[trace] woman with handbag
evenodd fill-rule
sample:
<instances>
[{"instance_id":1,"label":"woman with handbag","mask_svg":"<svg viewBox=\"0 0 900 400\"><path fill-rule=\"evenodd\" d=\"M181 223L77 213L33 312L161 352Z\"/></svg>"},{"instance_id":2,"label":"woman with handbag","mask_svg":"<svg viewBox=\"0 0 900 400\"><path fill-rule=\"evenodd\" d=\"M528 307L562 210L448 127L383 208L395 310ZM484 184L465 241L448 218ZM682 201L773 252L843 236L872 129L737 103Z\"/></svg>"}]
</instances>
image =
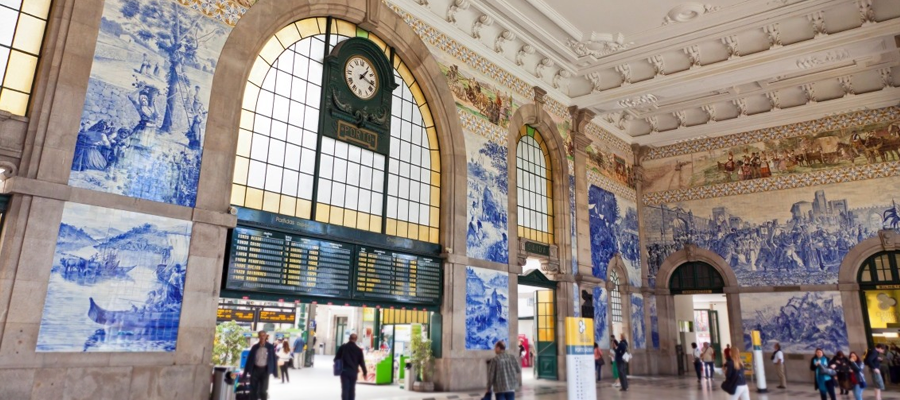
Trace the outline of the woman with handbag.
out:
<instances>
[{"instance_id":1,"label":"woman with handbag","mask_svg":"<svg viewBox=\"0 0 900 400\"><path fill-rule=\"evenodd\" d=\"M291 359L292 355L289 343L285 340L282 345L280 349L276 351L277 355L277 363L281 376L282 383L289 382L288 367L291 363Z\"/></svg>"},{"instance_id":2,"label":"woman with handbag","mask_svg":"<svg viewBox=\"0 0 900 400\"><path fill-rule=\"evenodd\" d=\"M851 352L849 356L849 364L851 372L849 378L852 388L855 400L863 400L862 392L866 385L865 377L863 372L864 368L864 364L856 352Z\"/></svg>"},{"instance_id":3,"label":"woman with handbag","mask_svg":"<svg viewBox=\"0 0 900 400\"><path fill-rule=\"evenodd\" d=\"M599 346L595 341L594 346L594 357L596 377L597 382L601 381L601 373L602 367L605 363L602 352L599 347Z\"/></svg>"},{"instance_id":4,"label":"woman with handbag","mask_svg":"<svg viewBox=\"0 0 900 400\"><path fill-rule=\"evenodd\" d=\"M729 400L750 400L749 389L747 385L739 350L736 347L731 349L731 357L725 360L724 370L725 376L725 381L721 384L721 388L729 395Z\"/></svg>"},{"instance_id":5,"label":"woman with handbag","mask_svg":"<svg viewBox=\"0 0 900 400\"><path fill-rule=\"evenodd\" d=\"M853 389L850 380L850 364L848 359L842 351L838 351L835 356L831 360L831 364L835 366L837 383L840 390L839 394L842 395L848 394Z\"/></svg>"},{"instance_id":6,"label":"woman with handbag","mask_svg":"<svg viewBox=\"0 0 900 400\"><path fill-rule=\"evenodd\" d=\"M827 400L826 395L832 400L836 400L835 389L834 391L836 373L834 364L829 365L829 360L824 355L824 351L819 347L815 352L815 356L813 363L816 367L815 375L817 387L819 391L821 400Z\"/></svg>"}]
</instances>

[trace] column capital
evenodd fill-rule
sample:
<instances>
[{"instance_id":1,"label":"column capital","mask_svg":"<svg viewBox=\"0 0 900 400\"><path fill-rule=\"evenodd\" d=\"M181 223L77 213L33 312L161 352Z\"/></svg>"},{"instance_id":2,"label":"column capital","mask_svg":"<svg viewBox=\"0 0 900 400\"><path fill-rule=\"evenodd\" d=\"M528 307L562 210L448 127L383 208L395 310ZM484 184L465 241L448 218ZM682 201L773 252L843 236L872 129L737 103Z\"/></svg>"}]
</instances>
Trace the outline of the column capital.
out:
<instances>
[{"instance_id":1,"label":"column capital","mask_svg":"<svg viewBox=\"0 0 900 400\"><path fill-rule=\"evenodd\" d=\"M570 106L568 109L569 114L572 121L572 126L571 130L575 132L584 133L587 125L589 123L593 120L596 115L593 111L575 106Z\"/></svg>"},{"instance_id":2,"label":"column capital","mask_svg":"<svg viewBox=\"0 0 900 400\"><path fill-rule=\"evenodd\" d=\"M547 91L537 86L533 86L533 100L535 104L542 108L545 102L545 98Z\"/></svg>"}]
</instances>

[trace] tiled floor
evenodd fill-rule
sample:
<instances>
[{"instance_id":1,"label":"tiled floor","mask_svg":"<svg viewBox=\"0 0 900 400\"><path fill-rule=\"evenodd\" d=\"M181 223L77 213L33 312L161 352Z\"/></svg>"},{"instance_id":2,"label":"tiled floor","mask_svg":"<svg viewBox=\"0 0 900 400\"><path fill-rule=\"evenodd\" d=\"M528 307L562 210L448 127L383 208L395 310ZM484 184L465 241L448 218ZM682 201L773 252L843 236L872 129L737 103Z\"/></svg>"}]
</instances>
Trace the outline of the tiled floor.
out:
<instances>
[{"instance_id":1,"label":"tiled floor","mask_svg":"<svg viewBox=\"0 0 900 400\"><path fill-rule=\"evenodd\" d=\"M598 385L597 400L616 399L645 400L668 400L672 399L685 400L728 399L727 394L720 389L721 380L699 384L692 378L660 377L647 378L641 377L631 377L631 386L628 392L621 392L610 386L611 382L603 382ZM329 359L320 357L319 367L290 371L293 383L283 384L273 378L270 384L269 400L328 400L341 398L338 378L331 375ZM454 393L417 393L405 391L396 386L376 386L359 384L357 388L357 400L471 400L480 399L484 394L477 391ZM543 381L525 379L523 386L516 396L516 400L567 400L565 382ZM770 387L770 393L764 394L756 393L755 385L751 384L751 399L768 400L796 400L819 399L818 392L814 391L811 384L797 384L789 386L787 390ZM883 393L882 400L900 400L900 392ZM867 400L874 399L874 391L866 390L863 397ZM838 396L838 399L852 400L852 396Z\"/></svg>"}]
</instances>

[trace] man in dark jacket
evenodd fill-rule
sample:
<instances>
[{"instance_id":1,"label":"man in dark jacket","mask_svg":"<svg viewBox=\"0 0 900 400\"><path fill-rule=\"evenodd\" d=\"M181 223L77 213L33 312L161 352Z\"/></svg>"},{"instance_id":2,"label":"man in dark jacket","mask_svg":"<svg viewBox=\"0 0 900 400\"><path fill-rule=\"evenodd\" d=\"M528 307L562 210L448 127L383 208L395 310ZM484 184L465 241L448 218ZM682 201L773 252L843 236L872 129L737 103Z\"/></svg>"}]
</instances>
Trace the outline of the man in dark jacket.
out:
<instances>
[{"instance_id":1,"label":"man in dark jacket","mask_svg":"<svg viewBox=\"0 0 900 400\"><path fill-rule=\"evenodd\" d=\"M273 345L267 342L268 335L264 330L258 332L259 342L251 347L245 366L245 375L250 375L250 396L251 400L267 400L267 394L269 379L269 375L274 375L276 371L276 364L275 349Z\"/></svg>"},{"instance_id":2,"label":"man in dark jacket","mask_svg":"<svg viewBox=\"0 0 900 400\"><path fill-rule=\"evenodd\" d=\"M355 387L359 369L361 368L365 377L367 375L367 371L362 350L356 344L357 334L350 334L348 342L340 346L335 356L334 361L342 361L342 368L340 376L342 392L341 400L355 400Z\"/></svg>"},{"instance_id":3,"label":"man in dark jacket","mask_svg":"<svg viewBox=\"0 0 900 400\"><path fill-rule=\"evenodd\" d=\"M884 381L881 372L881 364L886 347L884 344L877 344L874 349L868 351L864 361L865 365L869 367L872 375L873 381L872 387L875 392L875 398L879 400L881 399L881 391L885 389Z\"/></svg>"},{"instance_id":4,"label":"man in dark jacket","mask_svg":"<svg viewBox=\"0 0 900 400\"><path fill-rule=\"evenodd\" d=\"M628 391L627 368L627 363L624 359L625 354L628 352L628 345L624 333L620 335L620 339L615 349L615 360L621 386L620 391Z\"/></svg>"}]
</instances>

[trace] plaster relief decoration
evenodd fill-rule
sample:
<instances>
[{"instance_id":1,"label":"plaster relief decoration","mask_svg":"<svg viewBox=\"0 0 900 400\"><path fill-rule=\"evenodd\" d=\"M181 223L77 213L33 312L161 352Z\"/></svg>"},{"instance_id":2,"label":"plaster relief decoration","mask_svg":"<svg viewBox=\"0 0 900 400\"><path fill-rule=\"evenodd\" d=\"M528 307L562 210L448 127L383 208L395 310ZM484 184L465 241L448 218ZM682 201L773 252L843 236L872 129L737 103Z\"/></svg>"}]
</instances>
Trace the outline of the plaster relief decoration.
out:
<instances>
[{"instance_id":1,"label":"plaster relief decoration","mask_svg":"<svg viewBox=\"0 0 900 400\"><path fill-rule=\"evenodd\" d=\"M761 332L764 351L770 352L774 350L774 344L779 342L784 353L809 355L817 348L822 348L826 354L834 354L840 350L846 351L849 345L840 292L789 292L787 293L767 293L764 297L757 294L741 294L741 316L744 329L745 348L750 348L750 330L757 330Z\"/></svg>"},{"instance_id":2,"label":"plaster relief decoration","mask_svg":"<svg viewBox=\"0 0 900 400\"><path fill-rule=\"evenodd\" d=\"M708 4L703 4L695 2L688 2L677 6L670 10L664 18L662 25L667 25L671 23L681 23L691 21L705 14L718 11L721 7Z\"/></svg>"},{"instance_id":3,"label":"plaster relief decoration","mask_svg":"<svg viewBox=\"0 0 900 400\"><path fill-rule=\"evenodd\" d=\"M649 313L650 317L650 324L651 338L652 348L656 349L660 349L659 327L658 318L657 301L657 297L653 295L648 295L647 299L647 309Z\"/></svg>"},{"instance_id":4,"label":"plaster relief decoration","mask_svg":"<svg viewBox=\"0 0 900 400\"><path fill-rule=\"evenodd\" d=\"M657 272L666 257L690 243L718 254L733 270L740 286L767 286L836 284L840 263L853 246L885 229L897 229L891 217L897 213L897 191L884 189L900 186L900 176L887 178L760 193L728 196L658 205L647 205L644 210L650 285L654 285Z\"/></svg>"},{"instance_id":5,"label":"plaster relief decoration","mask_svg":"<svg viewBox=\"0 0 900 400\"><path fill-rule=\"evenodd\" d=\"M596 186L590 185L588 192L588 205L592 262L592 272L595 277L606 280L608 264L616 254L620 255L626 268L629 285L637 287L641 286L640 257L640 248L638 236L638 226L636 204L624 199Z\"/></svg>"},{"instance_id":6,"label":"plaster relief decoration","mask_svg":"<svg viewBox=\"0 0 900 400\"><path fill-rule=\"evenodd\" d=\"M184 206L193 206L195 202L212 77L222 48L230 30L229 26L205 15L199 8L183 6L172 0L108 0L105 4L79 131L69 184L73 186Z\"/></svg>"},{"instance_id":7,"label":"plaster relief decoration","mask_svg":"<svg viewBox=\"0 0 900 400\"><path fill-rule=\"evenodd\" d=\"M583 41L579 41L572 39L568 39L567 45L577 56L581 57L590 56L594 58L600 58L628 48L633 42L626 43L622 33L602 33L592 32L590 40Z\"/></svg>"},{"instance_id":8,"label":"plaster relief decoration","mask_svg":"<svg viewBox=\"0 0 900 400\"><path fill-rule=\"evenodd\" d=\"M175 352L184 289L184 283L192 223L186 221L74 203L65 203L37 343L37 352Z\"/></svg>"},{"instance_id":9,"label":"plaster relief decoration","mask_svg":"<svg viewBox=\"0 0 900 400\"><path fill-rule=\"evenodd\" d=\"M646 333L644 325L644 298L639 294L631 294L631 326L632 328L630 344L630 349L646 349Z\"/></svg>"},{"instance_id":10,"label":"plaster relief decoration","mask_svg":"<svg viewBox=\"0 0 900 400\"><path fill-rule=\"evenodd\" d=\"M798 59L796 62L797 67L804 70L813 68L824 65L835 63L849 58L850 54L848 50L844 49L840 49L838 50L831 51L821 54L808 56Z\"/></svg>"},{"instance_id":11,"label":"plaster relief decoration","mask_svg":"<svg viewBox=\"0 0 900 400\"><path fill-rule=\"evenodd\" d=\"M502 341L508 345L509 335L508 315L509 309L509 275L505 272L466 266L466 350L491 350L497 341Z\"/></svg>"},{"instance_id":12,"label":"plaster relief decoration","mask_svg":"<svg viewBox=\"0 0 900 400\"><path fill-rule=\"evenodd\" d=\"M468 205L467 256L475 258L505 264L509 262L508 241L508 192L507 157L508 151L505 145L499 144L469 131L465 131L467 154L468 181L467 200Z\"/></svg>"},{"instance_id":13,"label":"plaster relief decoration","mask_svg":"<svg viewBox=\"0 0 900 400\"><path fill-rule=\"evenodd\" d=\"M603 349L608 349L610 346L610 342L609 338L610 332L608 325L608 292L606 288L601 286L598 286L593 289L594 313L594 325L595 329L594 338L599 347Z\"/></svg>"},{"instance_id":14,"label":"plaster relief decoration","mask_svg":"<svg viewBox=\"0 0 900 400\"><path fill-rule=\"evenodd\" d=\"M858 165L875 164L900 160L900 120L873 123L863 120L852 124L831 125L818 132L803 129L804 135L775 138L668 158L645 161L645 187L648 192L682 189L731 182L752 180L843 168Z\"/></svg>"}]
</instances>

